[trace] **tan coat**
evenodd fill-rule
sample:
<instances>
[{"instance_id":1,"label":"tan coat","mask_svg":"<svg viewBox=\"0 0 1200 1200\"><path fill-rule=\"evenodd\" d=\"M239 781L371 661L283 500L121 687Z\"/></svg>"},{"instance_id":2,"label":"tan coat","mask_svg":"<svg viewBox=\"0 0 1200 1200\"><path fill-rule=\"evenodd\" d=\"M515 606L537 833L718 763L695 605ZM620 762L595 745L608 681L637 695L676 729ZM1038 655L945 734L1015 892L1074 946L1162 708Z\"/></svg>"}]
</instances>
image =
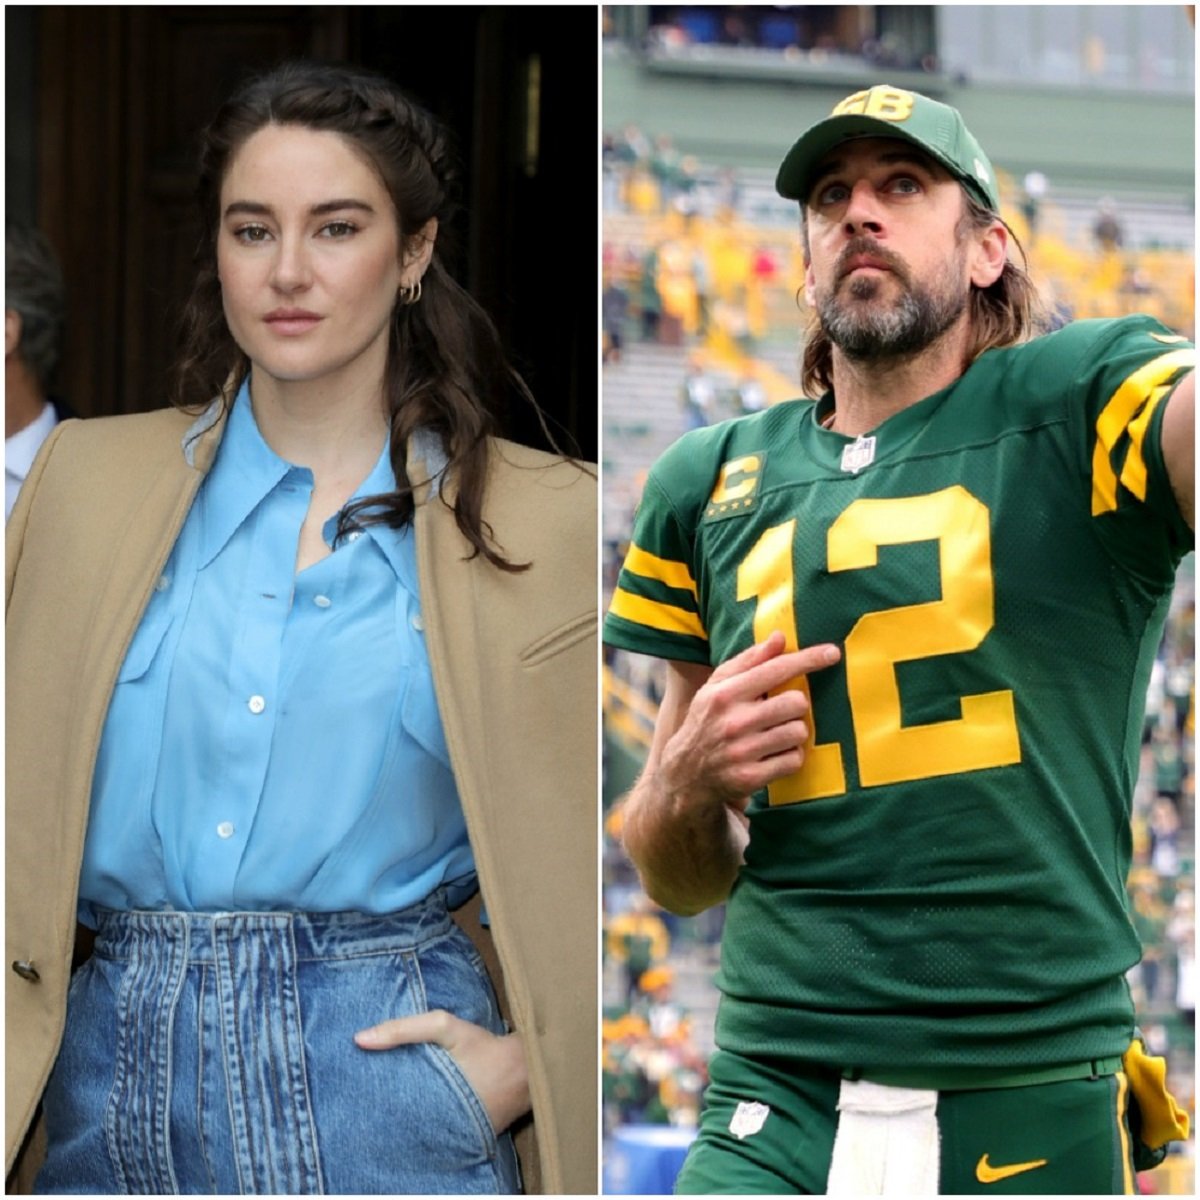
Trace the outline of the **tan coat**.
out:
<instances>
[{"instance_id":1,"label":"tan coat","mask_svg":"<svg viewBox=\"0 0 1200 1200\"><path fill-rule=\"evenodd\" d=\"M484 514L507 558L534 565L521 575L502 572L470 552L447 507L423 489L415 521L422 608L435 686L494 938L472 929L494 970L498 956L508 1015L525 1036L536 1143L527 1130L517 1135L528 1190L596 1194L597 801L595 488L590 476L569 464L499 440L493 446ZM36 982L10 971L6 988L6 1164L12 1171L61 1042L76 925L75 911L92 776L101 730L120 664L224 429L221 421L194 443L194 468L185 463L180 441L192 418L170 411L63 424L54 431L24 487L7 530L7 963L33 963ZM424 464L410 460L410 478L426 479Z\"/></svg>"}]
</instances>

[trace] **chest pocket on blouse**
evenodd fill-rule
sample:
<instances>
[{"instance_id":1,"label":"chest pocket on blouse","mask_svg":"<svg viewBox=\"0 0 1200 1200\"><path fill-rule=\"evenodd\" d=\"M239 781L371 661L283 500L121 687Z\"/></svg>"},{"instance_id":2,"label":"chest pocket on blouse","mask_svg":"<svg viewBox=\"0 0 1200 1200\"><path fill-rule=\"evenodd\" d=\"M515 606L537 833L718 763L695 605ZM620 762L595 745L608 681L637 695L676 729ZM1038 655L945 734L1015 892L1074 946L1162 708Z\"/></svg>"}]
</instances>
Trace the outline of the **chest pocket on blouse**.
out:
<instances>
[{"instance_id":1,"label":"chest pocket on blouse","mask_svg":"<svg viewBox=\"0 0 1200 1200\"><path fill-rule=\"evenodd\" d=\"M152 597L135 633L117 677L118 684L135 682L146 676L154 662L172 624L172 610L169 601L169 591L160 583Z\"/></svg>"},{"instance_id":2,"label":"chest pocket on blouse","mask_svg":"<svg viewBox=\"0 0 1200 1200\"><path fill-rule=\"evenodd\" d=\"M96 764L84 874L99 886L99 878L108 876L113 866L110 854L96 847L123 846L117 858L126 864L138 861L139 853L144 853L147 873L161 872L160 848L148 818L163 736L162 714L170 673L167 668L173 631L177 637L178 627L169 589L155 590L134 634L119 671L110 701ZM102 891L88 893L87 900L116 899ZM155 901L162 894L151 888ZM163 887L161 879L155 878L155 885Z\"/></svg>"}]
</instances>

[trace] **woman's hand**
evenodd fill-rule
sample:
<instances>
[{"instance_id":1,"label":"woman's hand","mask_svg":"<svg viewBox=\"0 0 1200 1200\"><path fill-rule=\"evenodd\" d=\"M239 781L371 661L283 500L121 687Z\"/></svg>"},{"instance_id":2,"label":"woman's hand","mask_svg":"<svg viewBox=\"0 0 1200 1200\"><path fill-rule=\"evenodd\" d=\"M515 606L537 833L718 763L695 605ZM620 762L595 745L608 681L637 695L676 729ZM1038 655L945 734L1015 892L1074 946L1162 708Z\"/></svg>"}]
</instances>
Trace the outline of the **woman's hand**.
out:
<instances>
[{"instance_id":1,"label":"woman's hand","mask_svg":"<svg viewBox=\"0 0 1200 1200\"><path fill-rule=\"evenodd\" d=\"M495 1130L501 1133L531 1108L526 1067L520 1034L497 1036L482 1027L457 1017L445 1010L433 1010L422 1014L388 1020L355 1034L355 1043L365 1050L387 1050L401 1045L428 1042L440 1045L451 1055L481 1100Z\"/></svg>"}]
</instances>

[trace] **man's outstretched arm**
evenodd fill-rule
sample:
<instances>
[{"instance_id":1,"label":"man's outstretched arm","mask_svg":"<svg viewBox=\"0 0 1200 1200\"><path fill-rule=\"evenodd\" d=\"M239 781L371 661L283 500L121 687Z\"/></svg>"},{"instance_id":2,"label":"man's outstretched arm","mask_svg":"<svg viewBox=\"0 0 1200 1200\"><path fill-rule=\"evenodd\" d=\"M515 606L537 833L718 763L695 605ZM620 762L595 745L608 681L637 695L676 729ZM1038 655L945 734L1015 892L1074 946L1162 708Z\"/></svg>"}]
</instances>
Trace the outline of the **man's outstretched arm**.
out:
<instances>
[{"instance_id":1,"label":"man's outstretched arm","mask_svg":"<svg viewBox=\"0 0 1200 1200\"><path fill-rule=\"evenodd\" d=\"M726 900L740 867L748 837L745 809L753 792L800 769L806 739L808 700L798 688L769 694L794 678L836 663L841 653L831 644L785 653L783 634L774 633L766 642L756 644L713 669L680 662L670 662L666 687L645 768L624 801L624 844L649 896L668 910L688 916Z\"/></svg>"},{"instance_id":2,"label":"man's outstretched arm","mask_svg":"<svg viewBox=\"0 0 1200 1200\"><path fill-rule=\"evenodd\" d=\"M1194 421L1195 375L1191 371L1176 387L1166 401L1167 407L1164 413L1162 433L1162 445L1165 464L1179 507L1189 526L1195 529L1195 434Z\"/></svg>"}]
</instances>

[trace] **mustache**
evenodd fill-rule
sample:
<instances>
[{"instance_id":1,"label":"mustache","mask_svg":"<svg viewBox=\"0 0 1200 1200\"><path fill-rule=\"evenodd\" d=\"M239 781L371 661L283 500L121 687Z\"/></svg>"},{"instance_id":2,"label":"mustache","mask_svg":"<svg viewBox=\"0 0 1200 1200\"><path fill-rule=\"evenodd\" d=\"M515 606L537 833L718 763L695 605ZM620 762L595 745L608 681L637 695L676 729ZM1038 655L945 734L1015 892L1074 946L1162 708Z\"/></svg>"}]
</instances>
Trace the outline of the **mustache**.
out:
<instances>
[{"instance_id":1,"label":"mustache","mask_svg":"<svg viewBox=\"0 0 1200 1200\"><path fill-rule=\"evenodd\" d=\"M867 256L884 265L898 277L906 285L909 281L909 275L906 264L897 254L879 245L871 239L859 236L848 243L838 257L836 265L836 276L840 280L852 269L850 263L855 258Z\"/></svg>"}]
</instances>

